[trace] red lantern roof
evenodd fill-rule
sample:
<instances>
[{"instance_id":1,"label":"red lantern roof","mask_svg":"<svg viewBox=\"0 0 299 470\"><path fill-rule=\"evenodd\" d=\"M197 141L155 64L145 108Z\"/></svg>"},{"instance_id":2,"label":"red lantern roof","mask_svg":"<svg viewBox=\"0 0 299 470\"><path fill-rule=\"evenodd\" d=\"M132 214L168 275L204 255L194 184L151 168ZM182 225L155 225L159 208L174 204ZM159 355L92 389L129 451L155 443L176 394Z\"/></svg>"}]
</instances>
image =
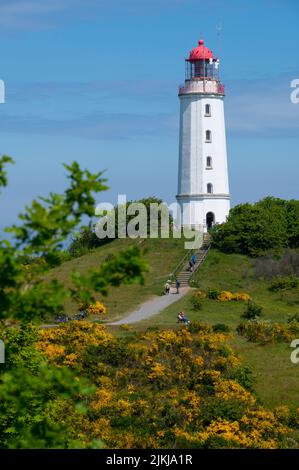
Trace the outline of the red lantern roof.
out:
<instances>
[{"instance_id":1,"label":"red lantern roof","mask_svg":"<svg viewBox=\"0 0 299 470\"><path fill-rule=\"evenodd\" d=\"M204 45L204 42L201 38L198 43L198 46L193 49L190 53L188 61L202 60L206 60L213 59L213 54L211 50Z\"/></svg>"}]
</instances>

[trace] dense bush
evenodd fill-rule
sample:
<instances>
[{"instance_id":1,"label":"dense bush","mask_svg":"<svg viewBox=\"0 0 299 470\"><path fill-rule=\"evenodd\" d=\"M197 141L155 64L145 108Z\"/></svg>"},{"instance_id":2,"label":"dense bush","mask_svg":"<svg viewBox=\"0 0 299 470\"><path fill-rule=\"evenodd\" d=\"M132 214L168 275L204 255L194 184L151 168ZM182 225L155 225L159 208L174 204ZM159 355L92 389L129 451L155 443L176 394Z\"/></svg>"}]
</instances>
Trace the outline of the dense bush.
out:
<instances>
[{"instance_id":1,"label":"dense bush","mask_svg":"<svg viewBox=\"0 0 299 470\"><path fill-rule=\"evenodd\" d=\"M262 315L262 310L264 309L260 306L259 306L252 301L248 301L246 308L244 312L241 316L243 318L250 320L258 318Z\"/></svg>"},{"instance_id":2,"label":"dense bush","mask_svg":"<svg viewBox=\"0 0 299 470\"><path fill-rule=\"evenodd\" d=\"M231 209L227 222L223 224L215 226L211 232L212 234L213 245L222 251L230 253L239 253L255 257L260 256L268 252L277 253L281 253L287 248L299 248L299 201L295 200L286 200L270 197L268 197L254 204L247 203L238 205Z\"/></svg>"},{"instance_id":3,"label":"dense bush","mask_svg":"<svg viewBox=\"0 0 299 470\"><path fill-rule=\"evenodd\" d=\"M233 293L229 291L217 291L219 290L209 288L207 291L198 290L194 292L191 298L191 302L196 308L196 304L201 305L201 300L206 298L210 300L217 300L223 302L231 301L235 301L248 302L251 298L249 294L244 292L237 292Z\"/></svg>"},{"instance_id":4,"label":"dense bush","mask_svg":"<svg viewBox=\"0 0 299 470\"><path fill-rule=\"evenodd\" d=\"M112 212L104 211L99 216L99 221L105 232L108 226L113 229L115 238L127 236L129 229L139 231L140 231L145 239L150 232L157 230L157 237L165 229L172 229L172 224L173 220L166 204L162 200L155 197L149 197L139 200L128 201L125 205L116 206ZM154 206L159 208L158 213L155 214L151 211ZM140 205L145 208L145 212L142 211ZM125 217L121 216L125 211ZM156 220L155 219L154 215L156 215Z\"/></svg>"},{"instance_id":5,"label":"dense bush","mask_svg":"<svg viewBox=\"0 0 299 470\"><path fill-rule=\"evenodd\" d=\"M294 250L287 250L280 258L276 259L270 256L263 256L254 260L255 273L258 278L264 278L270 280L277 276L285 276L294 275L299 277L299 252Z\"/></svg>"},{"instance_id":6,"label":"dense bush","mask_svg":"<svg viewBox=\"0 0 299 470\"><path fill-rule=\"evenodd\" d=\"M212 326L214 332L220 332L229 333L231 331L229 326L225 324L219 323L215 324L214 323L213 328Z\"/></svg>"},{"instance_id":7,"label":"dense bush","mask_svg":"<svg viewBox=\"0 0 299 470\"><path fill-rule=\"evenodd\" d=\"M128 201L125 206L115 206L114 211L108 212L104 211L100 216L99 221L103 223L103 230L106 234L108 224L113 227L111 239L107 235L103 238L98 238L96 231L96 226L90 223L87 227L83 227L74 237L68 248L69 253L75 257L80 256L92 249L103 245L110 242L119 237L128 236L128 228L131 223L131 228L135 228L136 231L143 227L142 236L145 238L150 234L151 230L157 230L157 236L161 235L164 229L169 229L171 236L172 226L172 217L163 201L155 197L151 197L133 201ZM132 204L142 204L145 208L145 214L139 213L136 205L136 212L130 214L129 207ZM162 209L158 212L156 221L151 220L151 204L156 204ZM119 212L126 210L126 215L124 219L125 225L119 224Z\"/></svg>"},{"instance_id":8,"label":"dense bush","mask_svg":"<svg viewBox=\"0 0 299 470\"><path fill-rule=\"evenodd\" d=\"M276 276L272 281L269 289L275 292L281 290L289 289L293 289L298 287L299 280L297 276L291 275L289 276L284 276L286 277L280 276Z\"/></svg>"},{"instance_id":9,"label":"dense bush","mask_svg":"<svg viewBox=\"0 0 299 470\"><path fill-rule=\"evenodd\" d=\"M245 365L245 366L241 365L235 369L234 379L238 381L243 387L252 392L254 391L254 386L256 379L252 370L249 366Z\"/></svg>"},{"instance_id":10,"label":"dense bush","mask_svg":"<svg viewBox=\"0 0 299 470\"><path fill-rule=\"evenodd\" d=\"M68 366L80 379L85 377L96 386L95 395L85 399L87 411L80 421L71 417L68 421L74 435L78 434L84 443L103 441L108 448L279 448L290 430L277 419L275 412L264 410L251 392L253 380L250 370L241 367L240 362L228 344L227 335L213 331L213 327L194 321L188 329L157 331L149 331L123 338L112 336L104 326L82 322L63 325L56 330L41 330L38 346L51 365L59 368Z\"/></svg>"},{"instance_id":11,"label":"dense bush","mask_svg":"<svg viewBox=\"0 0 299 470\"><path fill-rule=\"evenodd\" d=\"M83 255L94 248L96 248L114 240L107 238L103 239L99 239L96 234L91 223L86 227L82 227L78 233L74 235L72 240L68 248L68 252L69 252L71 256L75 257Z\"/></svg>"},{"instance_id":12,"label":"dense bush","mask_svg":"<svg viewBox=\"0 0 299 470\"><path fill-rule=\"evenodd\" d=\"M287 322L289 323L294 322L298 322L299 324L299 311L298 313L290 314L288 315Z\"/></svg>"},{"instance_id":13,"label":"dense bush","mask_svg":"<svg viewBox=\"0 0 299 470\"><path fill-rule=\"evenodd\" d=\"M219 291L215 289L209 288L207 292L207 297L212 300L217 300L220 293Z\"/></svg>"},{"instance_id":14,"label":"dense bush","mask_svg":"<svg viewBox=\"0 0 299 470\"><path fill-rule=\"evenodd\" d=\"M102 443L91 440L86 441L73 430L71 423L75 422L79 425L86 413L86 401L94 396L97 387L91 385L84 377L78 377L75 371L65 365L59 368L48 363L43 355L36 345L39 335L38 329L28 324L17 328L5 328L1 323L0 328L1 339L5 341L5 364L1 364L0 387L0 448L16 449L21 448L66 448L99 447Z\"/></svg>"},{"instance_id":15,"label":"dense bush","mask_svg":"<svg viewBox=\"0 0 299 470\"><path fill-rule=\"evenodd\" d=\"M193 310L198 311L202 309L202 296L196 292L191 296L190 301Z\"/></svg>"},{"instance_id":16,"label":"dense bush","mask_svg":"<svg viewBox=\"0 0 299 470\"><path fill-rule=\"evenodd\" d=\"M243 336L252 342L266 344L266 343L285 342L290 343L293 339L298 337L299 333L299 324L296 320L289 323L281 323L273 322L266 320L254 319L242 323L237 327L237 331L239 335Z\"/></svg>"},{"instance_id":17,"label":"dense bush","mask_svg":"<svg viewBox=\"0 0 299 470\"><path fill-rule=\"evenodd\" d=\"M111 335L104 326L84 321L68 323L54 329L39 330L31 326L7 329L2 326L1 333L7 347L7 358L0 382L0 444L2 448L87 448L103 446L110 448L276 448L285 446L285 439L299 424L299 412L285 407L269 411L262 407L252 393L254 378L250 369L242 365L228 344L228 336L203 323L194 322L191 329L149 331L122 338Z\"/></svg>"}]
</instances>

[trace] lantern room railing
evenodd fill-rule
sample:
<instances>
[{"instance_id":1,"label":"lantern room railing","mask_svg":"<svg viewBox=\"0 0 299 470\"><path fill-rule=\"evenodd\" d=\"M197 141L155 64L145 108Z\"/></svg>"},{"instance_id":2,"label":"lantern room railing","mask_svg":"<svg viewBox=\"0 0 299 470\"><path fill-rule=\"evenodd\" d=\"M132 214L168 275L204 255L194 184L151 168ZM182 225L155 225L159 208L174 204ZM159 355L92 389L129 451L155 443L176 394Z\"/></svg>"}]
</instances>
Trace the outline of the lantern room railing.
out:
<instances>
[{"instance_id":1,"label":"lantern room railing","mask_svg":"<svg viewBox=\"0 0 299 470\"><path fill-rule=\"evenodd\" d=\"M181 84L179 87L179 95L185 94L196 93L212 93L221 95L225 95L225 88L223 84L217 81L205 79L200 77L195 80L186 80L185 84Z\"/></svg>"}]
</instances>

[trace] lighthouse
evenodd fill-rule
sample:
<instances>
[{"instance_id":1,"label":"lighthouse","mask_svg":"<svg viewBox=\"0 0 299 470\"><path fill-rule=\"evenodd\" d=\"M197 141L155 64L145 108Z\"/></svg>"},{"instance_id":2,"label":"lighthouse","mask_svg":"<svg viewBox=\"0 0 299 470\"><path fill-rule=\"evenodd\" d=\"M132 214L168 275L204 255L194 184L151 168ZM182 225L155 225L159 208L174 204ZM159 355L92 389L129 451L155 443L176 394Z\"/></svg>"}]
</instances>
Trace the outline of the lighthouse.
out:
<instances>
[{"instance_id":1,"label":"lighthouse","mask_svg":"<svg viewBox=\"0 0 299 470\"><path fill-rule=\"evenodd\" d=\"M180 113L179 156L178 183L178 193L176 197L180 208L181 216L179 221L181 225L204 231L209 230L213 225L225 222L230 209L230 201L228 177L226 142L224 111L224 101L225 91L219 75L219 58L214 57L212 51L206 47L202 38L197 45L190 53L189 57L185 62L185 83L179 87Z\"/></svg>"}]
</instances>

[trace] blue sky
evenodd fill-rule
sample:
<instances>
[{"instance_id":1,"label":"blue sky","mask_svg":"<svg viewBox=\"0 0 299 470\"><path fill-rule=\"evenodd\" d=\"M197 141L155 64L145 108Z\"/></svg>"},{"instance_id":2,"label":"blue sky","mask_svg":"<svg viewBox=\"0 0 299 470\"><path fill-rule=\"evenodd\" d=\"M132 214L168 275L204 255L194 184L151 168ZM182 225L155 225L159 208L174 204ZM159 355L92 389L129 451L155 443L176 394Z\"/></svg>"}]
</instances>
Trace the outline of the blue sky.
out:
<instances>
[{"instance_id":1,"label":"blue sky","mask_svg":"<svg viewBox=\"0 0 299 470\"><path fill-rule=\"evenodd\" d=\"M295 105L290 102L290 81L299 77L298 51L299 33L299 5L297 1L240 0L11 0L0 0L0 78L6 83L6 103L0 105L0 152L13 156L17 163L10 171L10 184L0 197L1 227L15 222L17 214L34 197L53 191L62 191L65 186L64 171L60 163L75 160L93 170L105 170L111 189L100 196L99 201L116 202L117 193L126 193L130 200L151 195L159 196L170 203L174 201L177 183L179 102L177 96L178 85L184 80L184 59L202 35L207 46L221 57L221 74L227 93L225 104L232 203L254 201L269 194L285 198L298 198L299 152L299 104ZM220 39L215 28L221 26Z\"/></svg>"}]
</instances>

